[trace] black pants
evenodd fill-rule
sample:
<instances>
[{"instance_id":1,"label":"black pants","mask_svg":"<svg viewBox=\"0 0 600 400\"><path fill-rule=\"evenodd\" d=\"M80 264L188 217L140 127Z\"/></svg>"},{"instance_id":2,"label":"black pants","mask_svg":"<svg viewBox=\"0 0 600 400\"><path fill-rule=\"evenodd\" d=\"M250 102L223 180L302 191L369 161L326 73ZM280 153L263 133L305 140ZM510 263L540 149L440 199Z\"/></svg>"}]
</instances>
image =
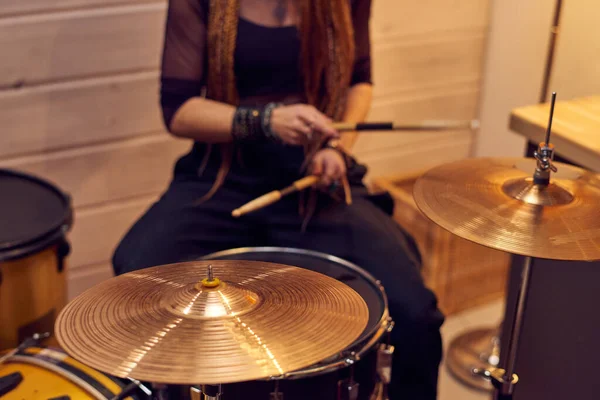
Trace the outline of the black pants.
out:
<instances>
[{"instance_id":1,"label":"black pants","mask_svg":"<svg viewBox=\"0 0 600 400\"><path fill-rule=\"evenodd\" d=\"M188 155L179 161L174 178L166 192L129 231L116 250L113 261L115 273L120 274L151 266L196 259L212 252L246 246L271 246L309 249L337 256L359 265L380 280L385 287L389 302L390 313L395 322L391 340L396 347L394 356L393 377L390 393L392 399L431 400L436 398L438 371L442 349L439 327L444 323L434 294L424 286L419 269L409 256L406 235L390 217L363 196L354 197L352 206L321 201L318 211L310 221L305 232L301 231L302 218L298 211L298 196L290 196L269 207L237 219L230 216L232 210L273 188L287 185L295 178L282 179L284 172L249 168L234 167L225 184L212 199L199 206L193 206L193 202L208 191L213 181L216 167L209 167L202 179L196 175L197 156ZM286 400L296 398L316 398L303 390L284 394ZM308 380L301 388L308 388Z\"/></svg>"}]
</instances>

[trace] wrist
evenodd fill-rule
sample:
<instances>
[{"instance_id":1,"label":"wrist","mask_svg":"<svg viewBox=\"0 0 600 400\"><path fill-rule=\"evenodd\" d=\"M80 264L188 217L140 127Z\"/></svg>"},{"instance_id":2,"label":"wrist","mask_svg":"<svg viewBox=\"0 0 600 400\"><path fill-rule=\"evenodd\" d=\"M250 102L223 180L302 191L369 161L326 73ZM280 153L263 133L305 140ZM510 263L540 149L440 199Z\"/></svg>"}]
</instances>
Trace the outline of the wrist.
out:
<instances>
[{"instance_id":1,"label":"wrist","mask_svg":"<svg viewBox=\"0 0 600 400\"><path fill-rule=\"evenodd\" d=\"M271 116L273 111L278 105L274 103L269 103L264 108L239 106L235 111L232 123L232 134L234 142L239 142L244 143L248 142L271 141L279 141L279 137L271 130Z\"/></svg>"}]
</instances>

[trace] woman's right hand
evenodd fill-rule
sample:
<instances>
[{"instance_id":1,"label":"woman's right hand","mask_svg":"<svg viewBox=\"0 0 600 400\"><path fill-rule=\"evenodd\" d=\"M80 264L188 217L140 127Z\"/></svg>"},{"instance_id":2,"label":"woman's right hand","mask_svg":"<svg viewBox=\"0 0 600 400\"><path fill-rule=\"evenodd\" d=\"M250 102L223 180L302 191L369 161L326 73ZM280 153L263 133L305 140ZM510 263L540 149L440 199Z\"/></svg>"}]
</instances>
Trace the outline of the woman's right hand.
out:
<instances>
[{"instance_id":1,"label":"woman's right hand","mask_svg":"<svg viewBox=\"0 0 600 400\"><path fill-rule=\"evenodd\" d=\"M339 133L333 128L331 119L319 111L313 106L301 104L277 107L273 110L270 121L272 131L285 143L291 145L300 145L310 140L313 132L318 132L327 138L339 138Z\"/></svg>"}]
</instances>

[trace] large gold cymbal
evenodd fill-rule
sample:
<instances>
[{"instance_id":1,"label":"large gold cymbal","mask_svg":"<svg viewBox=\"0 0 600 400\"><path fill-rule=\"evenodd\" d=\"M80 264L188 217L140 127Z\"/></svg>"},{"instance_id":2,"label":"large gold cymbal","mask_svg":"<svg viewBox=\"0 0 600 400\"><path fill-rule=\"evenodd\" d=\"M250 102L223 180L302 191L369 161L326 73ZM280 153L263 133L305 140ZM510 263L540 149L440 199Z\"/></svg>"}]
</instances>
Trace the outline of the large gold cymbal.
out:
<instances>
[{"instance_id":1,"label":"large gold cymbal","mask_svg":"<svg viewBox=\"0 0 600 400\"><path fill-rule=\"evenodd\" d=\"M485 246L515 254L540 258L563 260L600 260L600 180L597 174L561 163L554 163L559 172L552 174L550 186L544 187L533 184L532 177L535 167L535 160L520 158L471 158L439 166L425 173L415 184L414 198L421 211L438 225L459 236Z\"/></svg>"},{"instance_id":2,"label":"large gold cymbal","mask_svg":"<svg viewBox=\"0 0 600 400\"><path fill-rule=\"evenodd\" d=\"M57 318L56 327L58 341L65 351L83 363L106 373L120 377L130 377L144 381L172 384L221 384L267 378L311 366L341 351L359 337L367 324L368 308L361 296L348 286L332 278L310 270L285 265L252 261L223 261L190 262L154 267L118 276L95 286L70 302ZM212 287L217 281L201 281L206 277L209 263L220 283Z\"/></svg>"}]
</instances>

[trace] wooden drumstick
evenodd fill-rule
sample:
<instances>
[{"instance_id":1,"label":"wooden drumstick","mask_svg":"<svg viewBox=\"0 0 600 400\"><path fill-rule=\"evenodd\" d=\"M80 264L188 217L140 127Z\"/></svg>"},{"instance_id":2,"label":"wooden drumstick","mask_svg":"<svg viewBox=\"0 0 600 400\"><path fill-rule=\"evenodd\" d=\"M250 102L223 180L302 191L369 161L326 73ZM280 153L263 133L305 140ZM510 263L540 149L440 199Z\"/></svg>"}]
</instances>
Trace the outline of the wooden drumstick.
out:
<instances>
[{"instance_id":1,"label":"wooden drumstick","mask_svg":"<svg viewBox=\"0 0 600 400\"><path fill-rule=\"evenodd\" d=\"M255 199L232 211L232 216L237 218L243 215L265 207L278 201L285 196L295 192L300 191L317 183L319 179L317 176L311 175L294 182L293 184L281 190L276 190L268 193Z\"/></svg>"},{"instance_id":2,"label":"wooden drumstick","mask_svg":"<svg viewBox=\"0 0 600 400\"><path fill-rule=\"evenodd\" d=\"M442 120L424 120L424 121L409 123L405 123L401 124L392 122L377 122L355 123L334 123L333 128L340 132L349 131L404 131L427 130L441 130L464 129L476 129L479 125L479 121L475 120L464 121Z\"/></svg>"}]
</instances>

